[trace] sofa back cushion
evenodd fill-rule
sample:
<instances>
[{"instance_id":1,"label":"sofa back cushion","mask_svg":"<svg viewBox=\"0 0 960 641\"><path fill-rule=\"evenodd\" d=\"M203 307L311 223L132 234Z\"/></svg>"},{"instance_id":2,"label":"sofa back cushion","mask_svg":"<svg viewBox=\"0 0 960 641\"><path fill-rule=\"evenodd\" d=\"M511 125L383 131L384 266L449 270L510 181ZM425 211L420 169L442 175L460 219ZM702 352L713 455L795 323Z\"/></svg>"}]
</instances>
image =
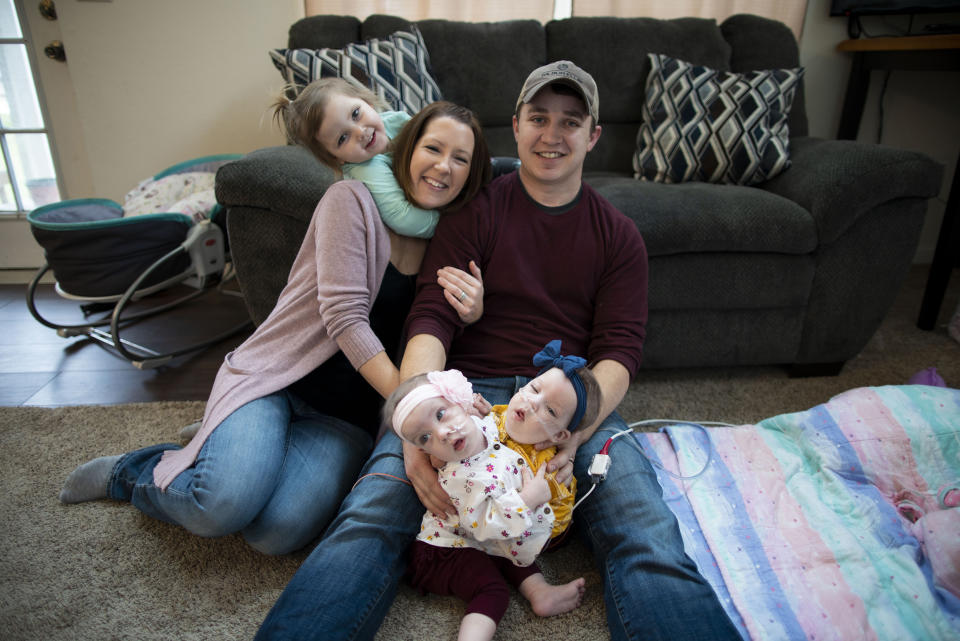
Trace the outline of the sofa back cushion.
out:
<instances>
[{"instance_id":1,"label":"sofa back cushion","mask_svg":"<svg viewBox=\"0 0 960 641\"><path fill-rule=\"evenodd\" d=\"M307 49L340 48L350 43L361 41L360 27L361 23L359 19L353 16L319 15L300 19L291 26L288 33L288 49Z\"/></svg>"},{"instance_id":2,"label":"sofa back cushion","mask_svg":"<svg viewBox=\"0 0 960 641\"><path fill-rule=\"evenodd\" d=\"M729 70L734 72L741 73L757 70L794 68L799 66L799 48L793 33L786 25L777 21L748 14L738 14L728 18L719 27L726 41L730 43L732 52ZM804 81L801 79L795 92L788 122L790 137L808 136L808 124L805 106Z\"/></svg>"},{"instance_id":3,"label":"sofa back cushion","mask_svg":"<svg viewBox=\"0 0 960 641\"><path fill-rule=\"evenodd\" d=\"M630 176L649 69L647 53L661 53L719 70L742 71L799 66L797 43L791 31L779 21L742 15L729 18L719 27L714 19L686 18L663 20L648 18L578 17L541 23L534 20L475 23L441 20L424 20L416 22L429 52L432 73L445 99L470 107L481 121L492 155L516 156L511 120L517 96L527 75L537 67L557 59L569 59L592 74L598 85L603 136L586 159L587 172L611 172ZM341 16L313 16L299 21L290 28L289 48L341 47L349 42L385 37L396 31L409 29L410 21L394 16L372 15L363 20ZM802 84L789 120L790 136L807 135Z\"/></svg>"},{"instance_id":4,"label":"sofa back cushion","mask_svg":"<svg viewBox=\"0 0 960 641\"><path fill-rule=\"evenodd\" d=\"M517 95L529 72L545 63L546 39L543 26L536 20L523 20L480 23L440 20L416 21L430 55L432 75L437 82L445 99L468 107L476 113L482 125L492 155L516 156L516 146L512 133L511 119ZM410 22L393 16L372 15L363 22L360 32L364 38L382 37L401 29L409 29Z\"/></svg>"},{"instance_id":5,"label":"sofa back cushion","mask_svg":"<svg viewBox=\"0 0 960 641\"><path fill-rule=\"evenodd\" d=\"M718 69L729 70L731 50L713 19L685 18L670 20L643 18L582 17L548 22L546 26L548 60L569 59L589 72L597 83L600 100L600 123L604 130L597 145L587 157L585 171L615 171L627 174L632 173L632 158L644 100L646 79L650 68L647 53L661 53Z\"/></svg>"}]
</instances>

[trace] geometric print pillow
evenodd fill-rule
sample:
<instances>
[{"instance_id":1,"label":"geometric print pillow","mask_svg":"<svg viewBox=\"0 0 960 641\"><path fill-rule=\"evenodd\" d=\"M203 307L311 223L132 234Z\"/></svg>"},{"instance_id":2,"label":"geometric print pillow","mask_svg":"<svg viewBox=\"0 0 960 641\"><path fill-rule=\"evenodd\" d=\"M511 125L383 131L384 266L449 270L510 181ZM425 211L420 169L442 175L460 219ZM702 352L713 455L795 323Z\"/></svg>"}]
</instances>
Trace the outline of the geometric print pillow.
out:
<instances>
[{"instance_id":1,"label":"geometric print pillow","mask_svg":"<svg viewBox=\"0 0 960 641\"><path fill-rule=\"evenodd\" d=\"M780 173L790 165L788 116L803 69L767 70L736 73L715 70L658 54L648 54L652 67L647 80L645 100L633 163L636 179L667 183L694 181L746 185L760 183Z\"/></svg>"},{"instance_id":2,"label":"geometric print pillow","mask_svg":"<svg viewBox=\"0 0 960 641\"><path fill-rule=\"evenodd\" d=\"M288 83L296 86L298 91L314 80L327 77L341 77L356 85L369 88L386 101L392 111L404 111L413 116L424 106L442 98L439 88L429 71L429 56L420 32L412 25L412 32L404 31L397 32L384 39L372 39L365 42L348 44L342 49L279 49L269 51L272 61Z\"/></svg>"}]
</instances>

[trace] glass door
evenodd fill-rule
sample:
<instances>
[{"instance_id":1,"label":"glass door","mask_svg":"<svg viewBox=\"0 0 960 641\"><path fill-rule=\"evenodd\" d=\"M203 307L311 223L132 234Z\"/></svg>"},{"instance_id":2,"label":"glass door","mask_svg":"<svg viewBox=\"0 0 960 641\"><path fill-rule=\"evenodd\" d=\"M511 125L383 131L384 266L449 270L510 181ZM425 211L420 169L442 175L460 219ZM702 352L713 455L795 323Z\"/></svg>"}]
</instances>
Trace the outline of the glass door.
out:
<instances>
[{"instance_id":1,"label":"glass door","mask_svg":"<svg viewBox=\"0 0 960 641\"><path fill-rule=\"evenodd\" d=\"M37 85L17 7L14 0L0 0L0 153L0 216L27 212L39 206L61 200L57 176L42 106L38 96Z\"/></svg>"}]
</instances>

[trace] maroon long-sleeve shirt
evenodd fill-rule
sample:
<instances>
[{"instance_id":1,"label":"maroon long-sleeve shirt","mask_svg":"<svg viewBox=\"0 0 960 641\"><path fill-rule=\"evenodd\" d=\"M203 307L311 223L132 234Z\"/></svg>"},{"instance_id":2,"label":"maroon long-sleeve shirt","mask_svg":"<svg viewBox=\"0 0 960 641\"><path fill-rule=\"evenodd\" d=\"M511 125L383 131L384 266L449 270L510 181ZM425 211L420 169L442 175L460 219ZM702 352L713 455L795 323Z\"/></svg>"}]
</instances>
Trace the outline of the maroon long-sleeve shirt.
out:
<instances>
[{"instance_id":1,"label":"maroon long-sleeve shirt","mask_svg":"<svg viewBox=\"0 0 960 641\"><path fill-rule=\"evenodd\" d=\"M416 299L407 321L407 337L428 333L440 339L448 353L447 368L458 368L471 378L537 374L531 359L550 339L562 339L564 353L582 355L591 363L605 359L616 360L634 376L641 362L647 312L647 252L636 226L586 183L574 204L554 210L539 205L526 194L516 171L493 182L459 212L443 215L427 251L418 280ZM436 271L447 264L467 271L471 258L481 267L485 292L483 317L465 328L436 283Z\"/></svg>"}]
</instances>

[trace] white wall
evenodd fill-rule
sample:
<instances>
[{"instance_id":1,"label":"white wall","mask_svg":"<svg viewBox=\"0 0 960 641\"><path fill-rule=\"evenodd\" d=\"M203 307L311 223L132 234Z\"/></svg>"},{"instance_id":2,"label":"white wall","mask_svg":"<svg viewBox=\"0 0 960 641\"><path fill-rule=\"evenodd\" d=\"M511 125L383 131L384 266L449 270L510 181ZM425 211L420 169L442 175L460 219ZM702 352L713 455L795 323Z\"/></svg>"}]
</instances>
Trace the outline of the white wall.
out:
<instances>
[{"instance_id":1,"label":"white wall","mask_svg":"<svg viewBox=\"0 0 960 641\"><path fill-rule=\"evenodd\" d=\"M58 13L92 174L94 194L119 200L137 181L170 165L198 156L216 153L243 152L282 141L268 118L260 119L282 80L268 58L268 48L285 46L289 25L301 16L301 1L287 0L280 2L256 0L118 0L111 2L58 2Z\"/></svg>"},{"instance_id":2,"label":"white wall","mask_svg":"<svg viewBox=\"0 0 960 641\"><path fill-rule=\"evenodd\" d=\"M266 146L284 143L281 135L265 112L283 81L268 58L268 49L286 46L288 27L303 15L303 0L120 0L94 1L60 0L56 5L58 20L50 24L37 17L35 0L24 0L22 6L40 51L36 64L46 84L45 92L53 110L72 97L76 113L52 123L65 187L63 198L102 197L122 201L124 194L141 180L175 163L196 157L222 153L243 153ZM26 221L0 220L0 268L38 267L42 260L41 250L32 238ZM66 65L44 58L41 49L55 34L56 28L68 54Z\"/></svg>"},{"instance_id":3,"label":"white wall","mask_svg":"<svg viewBox=\"0 0 960 641\"><path fill-rule=\"evenodd\" d=\"M62 135L79 136L78 144L57 146L75 151L60 160L63 173L82 177L68 182L66 197L104 197L120 200L138 181L174 163L202 155L231 152L242 153L283 141L264 111L282 82L267 55L267 49L285 46L289 25L304 14L301 0L221 0L121 0L94 2L59 0L57 8L80 125L70 132L56 131L58 141ZM893 72L886 94L883 143L923 151L947 166L941 195L932 203L916 261L927 263L931 258L960 142L960 85L958 73ZM801 43L801 62L806 68L806 96L811 136L835 137L850 61L849 56L835 51L836 44L847 38L845 19L828 17L828 0L810 0ZM43 259L24 222L0 221L0 268L35 267ZM880 72L874 76L859 139L875 143Z\"/></svg>"},{"instance_id":4,"label":"white wall","mask_svg":"<svg viewBox=\"0 0 960 641\"><path fill-rule=\"evenodd\" d=\"M877 137L881 103L880 96L885 72L873 71L858 137L859 141L882 144L924 152L945 166L939 196L929 201L926 220L914 262L924 264L931 263L960 147L960 72L933 72L893 70L883 100L883 137ZM845 18L829 17L829 0L809 0L803 36L800 42L801 62L806 68L805 80L806 100L811 135L828 139L836 136L850 65L850 54L835 51L836 44L848 38ZM881 35L906 26L907 18L899 16L887 20L872 18L867 24L872 34ZM918 24L960 20L957 16L931 16L915 18Z\"/></svg>"}]
</instances>

